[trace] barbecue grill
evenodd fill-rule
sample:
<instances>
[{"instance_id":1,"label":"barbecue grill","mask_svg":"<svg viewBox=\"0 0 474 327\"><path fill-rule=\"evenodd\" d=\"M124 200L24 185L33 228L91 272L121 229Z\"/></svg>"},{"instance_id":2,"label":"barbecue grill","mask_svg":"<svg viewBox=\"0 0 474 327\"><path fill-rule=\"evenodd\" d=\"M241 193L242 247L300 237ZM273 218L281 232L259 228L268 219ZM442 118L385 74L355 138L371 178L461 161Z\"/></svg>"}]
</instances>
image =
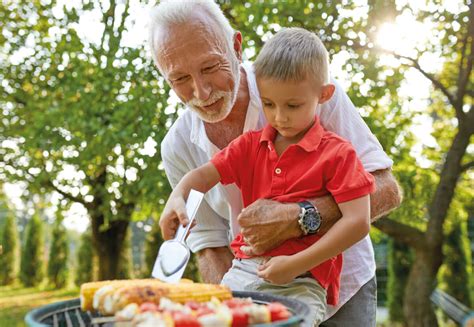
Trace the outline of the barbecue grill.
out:
<instances>
[{"instance_id":1,"label":"barbecue grill","mask_svg":"<svg viewBox=\"0 0 474 327\"><path fill-rule=\"evenodd\" d=\"M101 316L99 315L81 311L79 298L67 301L59 302L47 305L33 310L28 313L25 318L26 324L31 327L44 327L48 326L61 327L85 327L89 326L96 327L113 327L113 323L93 323L93 319ZM272 326L275 327L299 326L306 327L312 326L312 323L307 319L310 312L309 307L304 303L294 299L264 293L252 292L247 292L233 291L233 297L245 298L250 297L256 303L261 304L265 304L277 301L284 305L291 311L292 315L288 320L277 322L270 324L261 324L254 327Z\"/></svg>"}]
</instances>

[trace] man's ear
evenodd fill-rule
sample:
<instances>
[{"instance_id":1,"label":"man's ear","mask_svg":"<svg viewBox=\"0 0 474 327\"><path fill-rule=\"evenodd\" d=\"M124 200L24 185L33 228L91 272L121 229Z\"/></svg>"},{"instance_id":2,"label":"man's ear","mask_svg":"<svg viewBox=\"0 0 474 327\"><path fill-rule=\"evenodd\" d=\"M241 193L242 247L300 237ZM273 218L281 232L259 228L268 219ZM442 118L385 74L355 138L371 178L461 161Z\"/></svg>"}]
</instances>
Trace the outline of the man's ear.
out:
<instances>
[{"instance_id":1,"label":"man's ear","mask_svg":"<svg viewBox=\"0 0 474 327\"><path fill-rule=\"evenodd\" d=\"M234 43L233 45L236 56L238 58L239 62L242 62L242 34L238 31L236 31L234 35Z\"/></svg>"},{"instance_id":2,"label":"man's ear","mask_svg":"<svg viewBox=\"0 0 474 327\"><path fill-rule=\"evenodd\" d=\"M334 84L325 84L327 85L323 85L321 91L321 95L319 99L319 103L322 104L330 100L333 95L335 91L335 87Z\"/></svg>"}]
</instances>

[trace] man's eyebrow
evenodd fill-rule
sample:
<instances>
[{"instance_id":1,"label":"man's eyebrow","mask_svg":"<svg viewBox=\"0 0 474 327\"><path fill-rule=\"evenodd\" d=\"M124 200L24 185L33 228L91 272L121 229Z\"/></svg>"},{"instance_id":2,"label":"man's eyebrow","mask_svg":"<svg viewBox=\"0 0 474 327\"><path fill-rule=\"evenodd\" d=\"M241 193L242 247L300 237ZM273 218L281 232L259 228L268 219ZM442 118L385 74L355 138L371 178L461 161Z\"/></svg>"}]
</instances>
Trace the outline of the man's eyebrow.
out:
<instances>
[{"instance_id":1,"label":"man's eyebrow","mask_svg":"<svg viewBox=\"0 0 474 327\"><path fill-rule=\"evenodd\" d=\"M173 79L181 77L187 75L186 73L177 71L178 72L172 72L169 74L168 75L168 79Z\"/></svg>"}]
</instances>

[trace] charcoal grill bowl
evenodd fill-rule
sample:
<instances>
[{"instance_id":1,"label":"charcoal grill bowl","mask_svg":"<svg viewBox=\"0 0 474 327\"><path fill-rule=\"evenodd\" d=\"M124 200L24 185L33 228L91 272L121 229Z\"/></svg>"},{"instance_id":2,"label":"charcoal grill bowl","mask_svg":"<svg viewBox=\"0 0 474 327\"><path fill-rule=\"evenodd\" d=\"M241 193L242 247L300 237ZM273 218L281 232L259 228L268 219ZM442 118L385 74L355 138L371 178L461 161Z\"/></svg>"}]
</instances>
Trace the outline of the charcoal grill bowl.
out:
<instances>
[{"instance_id":1,"label":"charcoal grill bowl","mask_svg":"<svg viewBox=\"0 0 474 327\"><path fill-rule=\"evenodd\" d=\"M27 313L25 320L28 327L39 327L56 326L61 327L65 326L70 327L84 327L88 326L107 327L113 327L111 323L91 325L91 319L98 316L87 312L82 312L80 308L80 299L74 299L72 300L58 302L37 308ZM254 303L263 304L269 303L277 301L283 304L290 310L293 315L287 321L276 322L272 324L266 324L254 325L254 327L282 327L297 326L308 327L312 325L308 318L310 311L308 305L300 301L286 297L263 293L255 292L234 291L233 296L239 298L244 298L251 297Z\"/></svg>"}]
</instances>

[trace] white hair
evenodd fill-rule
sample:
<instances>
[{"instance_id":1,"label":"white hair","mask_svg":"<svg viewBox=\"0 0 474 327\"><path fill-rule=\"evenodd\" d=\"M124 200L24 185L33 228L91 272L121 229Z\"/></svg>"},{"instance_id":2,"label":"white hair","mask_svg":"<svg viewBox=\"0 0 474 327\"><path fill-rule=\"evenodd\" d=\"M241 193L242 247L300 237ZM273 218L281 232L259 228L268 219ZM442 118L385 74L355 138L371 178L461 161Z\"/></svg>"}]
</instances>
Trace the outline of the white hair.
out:
<instances>
[{"instance_id":1,"label":"white hair","mask_svg":"<svg viewBox=\"0 0 474 327\"><path fill-rule=\"evenodd\" d=\"M328 53L322 42L316 34L302 28L284 28L278 32L271 38L266 43L254 62L255 73L257 77L275 79L283 81L300 81L306 78L311 78L320 86L329 83L329 58Z\"/></svg>"},{"instance_id":2,"label":"white hair","mask_svg":"<svg viewBox=\"0 0 474 327\"><path fill-rule=\"evenodd\" d=\"M216 23L218 27L216 32L221 34L222 39L216 41L222 41L223 45L227 47L226 51L232 51L233 47L233 43L234 31L229 22L218 5L212 0L162 0L157 6L153 8L150 14L149 43L155 65L161 70L158 61L158 50L160 42L159 37L159 30L175 25L189 22L199 9L210 17L209 18Z\"/></svg>"}]
</instances>

